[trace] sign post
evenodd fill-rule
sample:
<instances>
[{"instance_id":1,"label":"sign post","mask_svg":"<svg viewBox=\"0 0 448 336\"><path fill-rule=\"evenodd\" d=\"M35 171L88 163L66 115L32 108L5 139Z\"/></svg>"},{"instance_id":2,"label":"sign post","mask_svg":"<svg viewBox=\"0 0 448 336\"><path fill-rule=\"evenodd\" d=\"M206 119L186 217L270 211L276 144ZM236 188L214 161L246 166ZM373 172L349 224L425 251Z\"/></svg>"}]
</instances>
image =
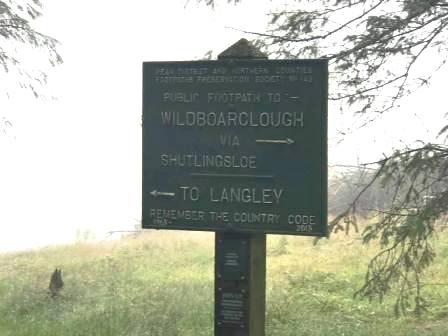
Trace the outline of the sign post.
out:
<instances>
[{"instance_id":1,"label":"sign post","mask_svg":"<svg viewBox=\"0 0 448 336\"><path fill-rule=\"evenodd\" d=\"M265 336L265 304L266 282L266 233L229 233L215 232L215 336ZM235 61L239 59L267 59L267 57L254 48L245 40L241 40L220 54L217 59ZM262 141L268 140L256 139L256 143Z\"/></svg>"},{"instance_id":2,"label":"sign post","mask_svg":"<svg viewBox=\"0 0 448 336\"><path fill-rule=\"evenodd\" d=\"M215 231L215 336L264 336L266 252L266 233L323 236L327 235L327 113L328 67L326 59L304 60L269 60L243 38L218 56L217 61L167 62L144 62L143 67L143 165L142 228Z\"/></svg>"}]
</instances>

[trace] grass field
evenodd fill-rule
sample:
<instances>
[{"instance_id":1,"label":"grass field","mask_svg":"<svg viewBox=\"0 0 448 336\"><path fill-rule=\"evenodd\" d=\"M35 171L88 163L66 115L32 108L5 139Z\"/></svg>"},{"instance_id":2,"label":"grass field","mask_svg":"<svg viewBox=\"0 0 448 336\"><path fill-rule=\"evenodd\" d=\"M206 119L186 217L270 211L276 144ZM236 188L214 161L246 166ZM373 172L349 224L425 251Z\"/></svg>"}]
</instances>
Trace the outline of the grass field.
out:
<instances>
[{"instance_id":1,"label":"grass field","mask_svg":"<svg viewBox=\"0 0 448 336\"><path fill-rule=\"evenodd\" d=\"M213 253L214 235L209 233L152 231L141 235L127 237L118 241L99 243L80 243L68 246L51 247L33 251L0 255L0 336L116 336L175 336L213 336ZM321 241L314 247L311 238L268 236L268 255L266 335L279 336L319 335L394 336L448 335L448 232L441 234L436 243L438 255L435 263L426 274L424 291L431 304L428 312L420 319L410 316L394 318L391 299L381 304L353 298L354 292L362 283L367 261L376 248L363 246L358 239L341 236ZM57 267L61 268L65 286L60 296L52 299L48 293L48 285L51 273Z\"/></svg>"}]
</instances>

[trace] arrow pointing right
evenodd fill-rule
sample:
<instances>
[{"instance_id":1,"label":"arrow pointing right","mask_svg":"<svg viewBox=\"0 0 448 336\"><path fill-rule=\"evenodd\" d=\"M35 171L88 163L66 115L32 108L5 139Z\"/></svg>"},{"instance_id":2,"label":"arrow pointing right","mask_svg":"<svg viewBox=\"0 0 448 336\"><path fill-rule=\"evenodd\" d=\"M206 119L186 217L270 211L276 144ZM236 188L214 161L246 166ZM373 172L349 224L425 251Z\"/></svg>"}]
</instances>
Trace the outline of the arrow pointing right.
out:
<instances>
[{"instance_id":1,"label":"arrow pointing right","mask_svg":"<svg viewBox=\"0 0 448 336\"><path fill-rule=\"evenodd\" d=\"M256 143L273 144L285 144L290 145L295 143L296 142L292 139L288 138L283 140L263 139L258 139L257 138Z\"/></svg>"}]
</instances>

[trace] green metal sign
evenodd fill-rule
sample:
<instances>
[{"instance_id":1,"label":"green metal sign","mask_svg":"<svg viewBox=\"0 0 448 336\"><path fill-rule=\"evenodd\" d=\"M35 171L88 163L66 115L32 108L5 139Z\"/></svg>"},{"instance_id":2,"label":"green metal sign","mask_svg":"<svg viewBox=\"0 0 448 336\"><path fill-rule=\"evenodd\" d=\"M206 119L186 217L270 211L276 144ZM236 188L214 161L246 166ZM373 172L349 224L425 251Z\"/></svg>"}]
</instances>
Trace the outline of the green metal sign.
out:
<instances>
[{"instance_id":1,"label":"green metal sign","mask_svg":"<svg viewBox=\"0 0 448 336\"><path fill-rule=\"evenodd\" d=\"M143 228L275 233L320 236L326 235L327 225L327 107L328 69L326 60L234 60L178 62L144 62L143 67L143 168L142 223Z\"/></svg>"}]
</instances>

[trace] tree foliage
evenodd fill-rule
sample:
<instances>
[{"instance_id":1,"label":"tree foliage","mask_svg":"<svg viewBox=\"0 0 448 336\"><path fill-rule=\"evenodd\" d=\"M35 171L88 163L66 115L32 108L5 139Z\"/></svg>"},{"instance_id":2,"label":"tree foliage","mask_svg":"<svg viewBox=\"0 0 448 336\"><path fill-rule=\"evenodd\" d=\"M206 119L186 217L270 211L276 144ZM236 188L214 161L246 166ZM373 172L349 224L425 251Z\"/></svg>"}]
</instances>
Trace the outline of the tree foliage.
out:
<instances>
[{"instance_id":1,"label":"tree foliage","mask_svg":"<svg viewBox=\"0 0 448 336\"><path fill-rule=\"evenodd\" d=\"M378 241L381 249L369 263L364 284L355 295L371 299L378 298L382 300L385 295L393 291L396 293L395 313L400 314L413 310L418 316L427 308L422 289L426 285L422 279L425 270L431 263L435 256L433 244L438 231L447 223L448 193L448 147L444 145L426 144L421 147L399 151L378 162L379 168L364 179L363 184L353 196L352 201L330 224L333 231L347 230L352 226L357 227L357 216L364 205L369 204L370 224L365 227L362 234L364 243ZM372 207L372 190L377 190L381 185L383 197Z\"/></svg>"},{"instance_id":2,"label":"tree foliage","mask_svg":"<svg viewBox=\"0 0 448 336\"><path fill-rule=\"evenodd\" d=\"M62 59L57 50L58 45L58 41L51 37L41 33L33 28L32 22L42 15L42 3L38 0L0 0L0 69L3 83L8 86L6 83L9 78L9 84L13 84L29 90L37 97L39 94L39 87L47 82L47 74L40 68L36 68L36 61L42 59L46 60L52 66L62 63Z\"/></svg>"},{"instance_id":3,"label":"tree foliage","mask_svg":"<svg viewBox=\"0 0 448 336\"><path fill-rule=\"evenodd\" d=\"M330 97L333 106L338 105L341 109L355 112L360 125L367 125L370 121L399 106L401 100L429 82L434 73L444 65L447 59L448 11L448 0L328 0L310 1L291 1L289 7L272 10L270 24L265 32L249 32L256 36L256 43L273 58L293 58L324 57L329 59L330 69ZM448 124L440 132L434 143L420 144L397 151L368 166L375 169L345 209L331 221L330 227L333 231L347 230L352 226L357 226L357 211L363 198L375 186L381 185L389 194L386 206L374 208L371 212L373 217L362 233L364 242L378 241L381 249L368 265L364 284L356 295L383 300L385 294L396 293L395 313L399 314L412 311L420 315L426 306L423 293L424 284L422 276L435 257L433 243L437 233L437 227L446 223L448 206ZM203 0L210 6L219 1ZM240 1L226 1L233 4Z\"/></svg>"}]
</instances>

